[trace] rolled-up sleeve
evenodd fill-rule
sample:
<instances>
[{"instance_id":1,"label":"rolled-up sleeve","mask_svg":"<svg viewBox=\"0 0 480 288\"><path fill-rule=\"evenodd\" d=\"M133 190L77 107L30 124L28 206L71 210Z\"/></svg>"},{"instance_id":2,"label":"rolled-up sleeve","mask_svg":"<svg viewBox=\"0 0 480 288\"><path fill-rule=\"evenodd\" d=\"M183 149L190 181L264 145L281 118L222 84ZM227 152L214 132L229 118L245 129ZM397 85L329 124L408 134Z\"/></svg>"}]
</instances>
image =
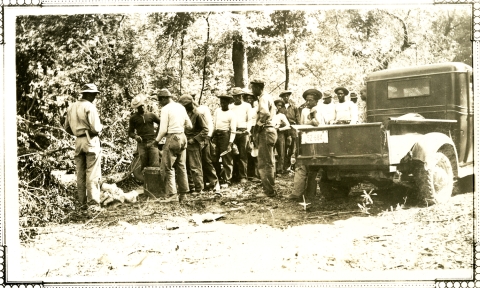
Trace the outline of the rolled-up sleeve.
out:
<instances>
[{"instance_id":1,"label":"rolled-up sleeve","mask_svg":"<svg viewBox=\"0 0 480 288\"><path fill-rule=\"evenodd\" d=\"M96 107L92 105L88 112L87 113L87 118L90 125L90 131L91 131L96 134L99 134L101 131L103 127L103 126L100 121L100 120Z\"/></svg>"}]
</instances>

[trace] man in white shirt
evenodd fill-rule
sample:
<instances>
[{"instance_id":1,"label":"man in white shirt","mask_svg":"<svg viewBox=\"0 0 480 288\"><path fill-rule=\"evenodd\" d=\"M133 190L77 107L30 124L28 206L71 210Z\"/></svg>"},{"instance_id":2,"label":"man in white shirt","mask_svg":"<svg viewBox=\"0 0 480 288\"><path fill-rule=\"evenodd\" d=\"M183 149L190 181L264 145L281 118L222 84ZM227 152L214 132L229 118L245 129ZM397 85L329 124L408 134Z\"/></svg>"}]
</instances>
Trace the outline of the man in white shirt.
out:
<instances>
[{"instance_id":1,"label":"man in white shirt","mask_svg":"<svg viewBox=\"0 0 480 288\"><path fill-rule=\"evenodd\" d=\"M232 146L235 138L236 128L236 118L232 111L229 110L229 105L233 100L233 96L225 94L217 97L220 98L220 107L215 110L213 119L214 125L213 141L216 145L216 153L214 163L217 175L220 180L221 184L225 184L230 185L232 176L233 166ZM220 157L222 158L222 166L219 161Z\"/></svg>"},{"instance_id":2,"label":"man in white shirt","mask_svg":"<svg viewBox=\"0 0 480 288\"><path fill-rule=\"evenodd\" d=\"M250 131L251 135L250 140L250 144L252 151L248 154L247 175L253 179L257 180L259 177L257 161L257 157L255 152L258 152L258 148L255 144L255 142L252 136L253 132L253 128L255 127L258 107L258 102L256 98L250 90L244 89L244 98L246 103L250 105L249 116L251 128Z\"/></svg>"},{"instance_id":3,"label":"man in white shirt","mask_svg":"<svg viewBox=\"0 0 480 288\"><path fill-rule=\"evenodd\" d=\"M157 94L159 101L162 106L160 120L160 125L158 134L153 144L155 148L162 138L167 137L163 148L162 159L160 168L160 172L167 198L164 200L167 202L182 201L189 189L186 166L186 153L187 139L184 132L185 128L192 129L192 124L185 108L181 104L177 103L172 100L172 94L166 89L161 89ZM177 192L177 184L178 186L178 195Z\"/></svg>"},{"instance_id":4,"label":"man in white shirt","mask_svg":"<svg viewBox=\"0 0 480 288\"><path fill-rule=\"evenodd\" d=\"M279 97L284 101L286 113L285 114L290 124L291 125L295 125L299 123L300 116L299 115L299 111L298 107L295 102L290 98L293 92L289 90L285 90L280 93ZM291 156L295 157L296 146L296 142L297 134L295 129L291 128L291 129L285 132L286 139L285 148L285 155L284 168L288 168L291 163Z\"/></svg>"},{"instance_id":5,"label":"man in white shirt","mask_svg":"<svg viewBox=\"0 0 480 288\"><path fill-rule=\"evenodd\" d=\"M339 102L336 104L335 109L336 116L335 120L335 124L356 124L358 119L358 115L357 106L351 101L345 101L345 98L349 93L348 89L341 87L337 87L334 91L337 95Z\"/></svg>"},{"instance_id":6,"label":"man in white shirt","mask_svg":"<svg viewBox=\"0 0 480 288\"><path fill-rule=\"evenodd\" d=\"M277 132L273 125L272 121L273 117L276 113L276 108L271 96L264 92L265 82L263 79L255 79L250 82L253 94L258 97L258 106L257 119L255 131L255 140L258 145L258 169L262 183L263 188L263 192L255 195L260 198L267 197L274 197L277 195L275 189L275 167L274 146L277 139Z\"/></svg>"},{"instance_id":7,"label":"man in white shirt","mask_svg":"<svg viewBox=\"0 0 480 288\"><path fill-rule=\"evenodd\" d=\"M329 92L325 92L324 95L323 99L323 103L319 103L317 108L320 112L323 117L324 121L325 124L328 125L333 124L335 120L335 105L332 101L332 96Z\"/></svg>"},{"instance_id":8,"label":"man in white shirt","mask_svg":"<svg viewBox=\"0 0 480 288\"><path fill-rule=\"evenodd\" d=\"M243 88L238 87L234 87L231 92L234 102L229 106L229 110L232 111L236 119L236 135L233 143L237 146L239 153L238 155L234 155L233 177L238 176L240 183L247 183L247 169L248 159L247 144L249 146L251 125L250 116L251 105L247 103L243 102L242 98L245 93Z\"/></svg>"}]
</instances>

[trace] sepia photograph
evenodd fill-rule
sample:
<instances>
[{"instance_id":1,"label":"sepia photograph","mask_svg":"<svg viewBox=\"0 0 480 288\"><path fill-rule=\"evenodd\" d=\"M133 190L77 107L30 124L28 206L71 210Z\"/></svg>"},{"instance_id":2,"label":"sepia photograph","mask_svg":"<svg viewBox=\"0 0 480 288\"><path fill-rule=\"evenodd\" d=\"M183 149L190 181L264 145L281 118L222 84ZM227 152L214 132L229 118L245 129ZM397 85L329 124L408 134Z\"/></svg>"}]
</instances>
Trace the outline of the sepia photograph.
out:
<instances>
[{"instance_id":1,"label":"sepia photograph","mask_svg":"<svg viewBox=\"0 0 480 288\"><path fill-rule=\"evenodd\" d=\"M63 285L301 285L445 287L474 287L476 265L474 213L476 209L474 155L477 150L474 98L477 61L474 3L337 3L231 2L91 1L72 3L65 1L34 1L4 3L2 7L2 137L2 258L4 283Z\"/></svg>"}]
</instances>

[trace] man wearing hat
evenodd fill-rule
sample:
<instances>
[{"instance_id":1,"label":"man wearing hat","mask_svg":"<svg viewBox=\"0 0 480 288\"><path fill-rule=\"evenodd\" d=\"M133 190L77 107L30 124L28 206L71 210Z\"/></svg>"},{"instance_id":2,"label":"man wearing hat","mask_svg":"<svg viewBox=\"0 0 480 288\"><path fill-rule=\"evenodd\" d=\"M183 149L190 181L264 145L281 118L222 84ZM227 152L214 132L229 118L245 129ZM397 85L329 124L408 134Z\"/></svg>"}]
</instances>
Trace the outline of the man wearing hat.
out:
<instances>
[{"instance_id":1,"label":"man wearing hat","mask_svg":"<svg viewBox=\"0 0 480 288\"><path fill-rule=\"evenodd\" d=\"M317 106L317 110L320 111L321 115L323 118L324 123L328 125L333 124L335 120L335 105L332 101L332 96L330 92L326 91L324 94L323 99L323 103L319 103Z\"/></svg>"},{"instance_id":2,"label":"man wearing hat","mask_svg":"<svg viewBox=\"0 0 480 288\"><path fill-rule=\"evenodd\" d=\"M250 82L253 94L258 97L258 105L257 120L255 128L255 138L258 145L258 170L262 183L263 189L263 193L257 194L257 197L272 197L276 196L275 185L275 167L274 146L277 140L277 132L274 126L273 117L276 113L276 108L273 100L271 96L264 92L264 88L265 82L261 79L255 79Z\"/></svg>"},{"instance_id":3,"label":"man wearing hat","mask_svg":"<svg viewBox=\"0 0 480 288\"><path fill-rule=\"evenodd\" d=\"M100 121L97 110L93 102L99 92L95 84L91 83L83 85L81 92L83 97L68 107L64 128L69 134L76 136L75 145L75 157L77 180L77 189L78 199L81 204L88 204L94 210L100 209L100 190L101 168L101 150L100 141L98 135L101 131L103 127Z\"/></svg>"},{"instance_id":4,"label":"man wearing hat","mask_svg":"<svg viewBox=\"0 0 480 288\"><path fill-rule=\"evenodd\" d=\"M214 130L213 139L216 146L216 156L214 161L214 165L217 173L217 176L222 184L230 185L232 176L233 164L232 146L235 138L236 128L236 118L232 111L229 110L229 105L233 100L233 96L226 94L218 96L220 100L220 108L217 108L214 112ZM219 161L220 157L222 158L222 166Z\"/></svg>"},{"instance_id":5,"label":"man wearing hat","mask_svg":"<svg viewBox=\"0 0 480 288\"><path fill-rule=\"evenodd\" d=\"M345 97L349 94L349 90L343 87L337 87L334 91L337 95L339 102L335 106L335 112L336 116L335 121L336 124L356 124L358 117L358 109L356 105L351 101L345 101Z\"/></svg>"},{"instance_id":6,"label":"man wearing hat","mask_svg":"<svg viewBox=\"0 0 480 288\"><path fill-rule=\"evenodd\" d=\"M236 120L236 135L233 143L238 147L239 154L234 156L233 177L238 176L240 183L247 183L247 172L248 156L247 147L250 141L250 134L251 126L250 115L251 105L242 101L242 97L245 93L244 89L235 86L231 91L233 98L233 103L229 106L229 110L231 110L235 116Z\"/></svg>"},{"instance_id":7,"label":"man wearing hat","mask_svg":"<svg viewBox=\"0 0 480 288\"><path fill-rule=\"evenodd\" d=\"M156 114L146 111L145 110L145 96L141 95L137 95L131 102L131 107L137 111L130 117L129 121L128 136L137 141L137 149L140 158L142 171L146 167L159 167L159 152L157 146L152 145L155 138L154 122L158 125L160 124L160 119ZM146 146L150 144L148 149Z\"/></svg>"},{"instance_id":8,"label":"man wearing hat","mask_svg":"<svg viewBox=\"0 0 480 288\"><path fill-rule=\"evenodd\" d=\"M250 130L250 153L248 153L247 175L255 180L259 179L257 157L258 148L256 145L253 137L254 131L253 131L256 124L256 121L258 105L257 97L255 97L251 91L247 89L243 89L244 91L244 98L246 103L249 104L249 116L251 129Z\"/></svg>"},{"instance_id":9,"label":"man wearing hat","mask_svg":"<svg viewBox=\"0 0 480 288\"><path fill-rule=\"evenodd\" d=\"M280 98L284 101L285 105L286 112L285 114L291 126L292 125L297 125L299 122L300 116L298 108L296 104L290 98L293 92L289 90L285 90L280 93ZM292 129L285 131L286 142L285 147L285 156L284 167L290 167L290 162L291 156L295 154L296 148L296 141L297 135L296 130L292 128Z\"/></svg>"},{"instance_id":10,"label":"man wearing hat","mask_svg":"<svg viewBox=\"0 0 480 288\"><path fill-rule=\"evenodd\" d=\"M291 131L290 124L285 114L285 102L281 99L273 101L277 109L277 114L273 118L274 127L277 129L277 140L275 144L275 149L277 153L276 171L277 175L285 173L284 167L285 157L285 143L287 132Z\"/></svg>"},{"instance_id":11,"label":"man wearing hat","mask_svg":"<svg viewBox=\"0 0 480 288\"><path fill-rule=\"evenodd\" d=\"M208 183L208 187L203 188L212 188L215 190L219 190L220 188L217 175L213 163L213 156L211 152L212 146L211 148L212 143L211 141L214 130L212 115L210 110L208 106L204 105L199 105L194 102L193 103L199 115L201 115L206 122L208 128L208 132L205 138L204 144L201 151L202 163L202 168L204 180L205 184Z\"/></svg>"},{"instance_id":12,"label":"man wearing hat","mask_svg":"<svg viewBox=\"0 0 480 288\"><path fill-rule=\"evenodd\" d=\"M185 134L187 138L187 149L186 162L187 174L191 176L189 179L189 186L195 190L195 193L203 193L204 185L202 166L201 152L208 135L208 125L203 115L200 115L193 103L193 97L189 95L182 95L177 102L184 106L192 124L192 129L185 128Z\"/></svg>"},{"instance_id":13,"label":"man wearing hat","mask_svg":"<svg viewBox=\"0 0 480 288\"><path fill-rule=\"evenodd\" d=\"M306 102L304 107L301 111L300 120L300 125L310 125L317 126L325 124L321 113L318 109L317 102L322 98L323 94L319 90L315 89L308 89L302 95ZM307 181L309 177L315 177L317 173L313 173L308 170L306 165L296 165L295 169L294 182L294 191L290 194L286 196L287 199L294 200L302 200L302 196L305 194L307 187Z\"/></svg>"},{"instance_id":14,"label":"man wearing hat","mask_svg":"<svg viewBox=\"0 0 480 288\"><path fill-rule=\"evenodd\" d=\"M186 167L186 155L187 139L184 132L185 128L192 129L192 124L184 106L172 100L172 94L165 88L159 91L157 95L160 103L162 106L160 120L160 125L158 134L153 144L156 148L162 138L167 137L163 148L162 159L160 167L160 171L163 182L167 198L164 200L167 202L173 202L183 200L189 191L188 181ZM177 192L177 184L178 186L178 195Z\"/></svg>"}]
</instances>

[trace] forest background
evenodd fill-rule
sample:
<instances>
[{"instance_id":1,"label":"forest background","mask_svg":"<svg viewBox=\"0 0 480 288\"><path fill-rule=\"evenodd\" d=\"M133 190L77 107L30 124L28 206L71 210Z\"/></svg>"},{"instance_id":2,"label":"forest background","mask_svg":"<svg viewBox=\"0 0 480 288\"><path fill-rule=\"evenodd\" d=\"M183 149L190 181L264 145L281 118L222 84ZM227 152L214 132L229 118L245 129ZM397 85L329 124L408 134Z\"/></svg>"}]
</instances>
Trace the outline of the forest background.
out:
<instances>
[{"instance_id":1,"label":"forest background","mask_svg":"<svg viewBox=\"0 0 480 288\"><path fill-rule=\"evenodd\" d=\"M306 89L316 88L322 91L331 91L339 85L358 92L365 84L365 78L370 72L384 69L450 61L457 61L472 65L471 18L470 5L450 6L447 10L445 6L416 7L411 9L374 9L274 10L124 14L55 15L18 17L16 21L16 83L19 198L21 235L26 236L35 227L66 220L66 213L75 207L75 191L59 184L52 175L52 171L61 170L74 173L73 148L74 138L63 131L62 125L67 107L78 99L81 84L94 82L101 92L96 104L105 127L102 136L102 175L128 171L137 144L127 136L128 119L132 112L129 101L138 94L150 95L156 89L167 88L176 96L186 94L195 95L197 101L214 109L219 105L216 96L236 86L247 87L250 79L261 78L266 80L266 92L277 98L281 90L288 89L293 91L293 100L301 104L301 95ZM148 105L151 111L158 111L156 99L150 98Z\"/></svg>"}]
</instances>

